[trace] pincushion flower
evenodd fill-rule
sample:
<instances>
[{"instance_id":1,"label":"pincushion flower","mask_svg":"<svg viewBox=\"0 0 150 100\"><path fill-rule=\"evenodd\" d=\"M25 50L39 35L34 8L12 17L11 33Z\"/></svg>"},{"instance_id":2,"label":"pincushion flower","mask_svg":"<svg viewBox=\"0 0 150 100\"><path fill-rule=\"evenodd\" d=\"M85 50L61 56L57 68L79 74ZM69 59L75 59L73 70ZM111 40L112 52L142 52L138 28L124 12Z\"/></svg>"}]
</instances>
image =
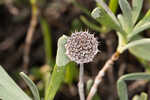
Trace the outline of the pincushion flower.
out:
<instances>
[{"instance_id":1,"label":"pincushion flower","mask_svg":"<svg viewBox=\"0 0 150 100\"><path fill-rule=\"evenodd\" d=\"M72 33L71 37L69 37L65 46L66 50L66 55L71 59L69 60L74 61L78 64L80 64L79 78L78 87L80 98L80 100L85 100L84 89L84 78L83 80L84 72L84 63L87 63L93 61L93 60L95 56L98 52L99 51L98 48L98 42L96 38L95 39L94 34L91 34L87 31L79 31L81 32L76 32Z\"/></svg>"},{"instance_id":2,"label":"pincushion flower","mask_svg":"<svg viewBox=\"0 0 150 100\"><path fill-rule=\"evenodd\" d=\"M70 59L70 60L74 61L79 64L83 63L87 63L93 61L93 60L95 56L98 52L98 42L96 38L95 39L94 34L91 34L87 31L79 31L81 32L76 32L72 33L71 37L69 37L65 46L66 50L66 54Z\"/></svg>"}]
</instances>

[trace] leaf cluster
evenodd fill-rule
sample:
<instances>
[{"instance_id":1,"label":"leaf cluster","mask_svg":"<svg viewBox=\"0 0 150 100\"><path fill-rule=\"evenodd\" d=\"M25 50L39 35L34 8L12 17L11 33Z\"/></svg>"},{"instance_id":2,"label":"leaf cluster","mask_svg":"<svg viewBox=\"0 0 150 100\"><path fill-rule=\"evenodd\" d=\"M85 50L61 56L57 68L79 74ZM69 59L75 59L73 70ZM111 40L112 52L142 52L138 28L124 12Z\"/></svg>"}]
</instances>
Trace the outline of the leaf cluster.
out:
<instances>
[{"instance_id":1,"label":"leaf cluster","mask_svg":"<svg viewBox=\"0 0 150 100\"><path fill-rule=\"evenodd\" d=\"M122 53L127 49L129 49L130 52L136 56L137 56L146 60L150 60L149 49L150 51L150 39L148 38L143 38L140 33L149 28L150 28L150 10L148 11L147 12L145 16L139 21L138 20L142 8L143 2L143 0L132 0L132 8L130 5L128 1L126 0L119 0L119 4L122 12L122 14L118 14L117 17L116 17L106 4L101 0L96 0L100 6L100 7L95 8L92 12L91 15L103 25L111 29L114 29L116 32L117 33L119 42L117 50L118 52Z\"/></svg>"}]
</instances>

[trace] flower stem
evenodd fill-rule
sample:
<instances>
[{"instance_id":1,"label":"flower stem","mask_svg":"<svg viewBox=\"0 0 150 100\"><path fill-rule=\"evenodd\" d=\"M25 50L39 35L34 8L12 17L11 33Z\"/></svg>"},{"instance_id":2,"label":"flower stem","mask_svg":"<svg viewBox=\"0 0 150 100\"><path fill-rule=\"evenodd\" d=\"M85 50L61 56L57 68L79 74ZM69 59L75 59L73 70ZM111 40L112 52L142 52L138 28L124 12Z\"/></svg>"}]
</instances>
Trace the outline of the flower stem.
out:
<instances>
[{"instance_id":1,"label":"flower stem","mask_svg":"<svg viewBox=\"0 0 150 100\"><path fill-rule=\"evenodd\" d=\"M104 76L106 71L111 67L112 67L113 63L117 60L118 60L120 53L119 52L115 52L110 59L106 62L104 66L99 72L95 79L94 83L88 95L87 100L92 100L92 98L96 92L98 87L98 86L102 80L103 76Z\"/></svg>"},{"instance_id":2,"label":"flower stem","mask_svg":"<svg viewBox=\"0 0 150 100\"><path fill-rule=\"evenodd\" d=\"M85 100L84 89L84 82L83 78L84 74L84 64L82 62L80 65L80 71L79 75L80 73L79 78L78 88L80 99L81 100Z\"/></svg>"}]
</instances>

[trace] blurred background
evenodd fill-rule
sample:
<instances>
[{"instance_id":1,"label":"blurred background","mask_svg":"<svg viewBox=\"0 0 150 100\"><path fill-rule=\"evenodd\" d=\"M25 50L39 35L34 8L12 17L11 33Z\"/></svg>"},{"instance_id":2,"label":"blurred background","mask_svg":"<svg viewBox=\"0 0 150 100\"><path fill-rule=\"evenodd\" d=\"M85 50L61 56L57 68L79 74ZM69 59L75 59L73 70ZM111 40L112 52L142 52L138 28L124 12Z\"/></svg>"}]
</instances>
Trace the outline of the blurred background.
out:
<instances>
[{"instance_id":1,"label":"blurred background","mask_svg":"<svg viewBox=\"0 0 150 100\"><path fill-rule=\"evenodd\" d=\"M53 67L54 67L57 49L57 44L58 38L64 34L69 36L72 32L76 31L85 30L89 30L89 32L94 33L100 43L99 48L100 52L95 58L93 62L85 65L85 74L84 76L85 84L90 84L89 78L92 81L107 60L112 54L116 50L117 42L117 37L115 31L108 29L104 26L100 25L97 21L92 18L90 14L93 9L97 6L95 0L0 0L0 63L8 72L19 85L30 95L31 93L29 92L27 87L17 74L21 71L24 71L29 74L31 79L36 83L40 91L40 95L44 97L44 80L48 71L52 72ZM116 84L117 79L122 75L128 73L149 71L150 67L150 62L146 62L137 58L131 54L127 50L108 72L99 88L98 92L94 100L116 100L118 99L117 95ZM55 100L79 100L78 92L77 88L78 76L78 67L75 63L71 63L67 68L65 78L63 84L56 95ZM145 81L129 81L128 84L129 98L131 98L136 94L140 93L143 91L148 92L150 97L150 83ZM120 9L118 5L117 0L105 0L111 9L115 14L121 13ZM150 0L144 0L142 11L140 17L141 19L150 8ZM150 37L150 30L144 31L144 37ZM112 3L109 1L114 1ZM131 2L131 0L128 1Z\"/></svg>"}]
</instances>

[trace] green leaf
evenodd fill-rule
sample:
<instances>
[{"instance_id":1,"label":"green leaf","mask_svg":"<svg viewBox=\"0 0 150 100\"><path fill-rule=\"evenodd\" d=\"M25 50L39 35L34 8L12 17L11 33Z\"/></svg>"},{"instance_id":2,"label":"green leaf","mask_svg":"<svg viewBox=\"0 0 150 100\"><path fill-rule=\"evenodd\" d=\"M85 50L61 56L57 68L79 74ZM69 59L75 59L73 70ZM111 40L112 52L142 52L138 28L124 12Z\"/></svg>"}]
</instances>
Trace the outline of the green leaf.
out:
<instances>
[{"instance_id":1,"label":"green leaf","mask_svg":"<svg viewBox=\"0 0 150 100\"><path fill-rule=\"evenodd\" d=\"M35 100L40 100L39 92L35 84L34 83L25 73L21 72L20 75L25 82L29 87L33 95L34 99Z\"/></svg>"},{"instance_id":2,"label":"green leaf","mask_svg":"<svg viewBox=\"0 0 150 100\"><path fill-rule=\"evenodd\" d=\"M100 4L101 8L102 9L99 8L98 10L98 7L96 8L97 10L95 10L95 14L96 12L98 16L94 16L94 12L93 10L93 14L92 14L94 18L101 17L101 16L105 16L109 17L112 22L117 26L120 27L120 25L114 14L113 14L107 5L101 0L95 0ZM102 14L101 12L102 10ZM103 15L104 14L106 15Z\"/></svg>"},{"instance_id":3,"label":"green leaf","mask_svg":"<svg viewBox=\"0 0 150 100\"><path fill-rule=\"evenodd\" d=\"M71 63L67 64L66 69L65 77L64 81L68 84L72 84L75 79L77 78L78 74L78 69L76 68L78 68L75 63L76 62L69 62Z\"/></svg>"},{"instance_id":4,"label":"green leaf","mask_svg":"<svg viewBox=\"0 0 150 100\"><path fill-rule=\"evenodd\" d=\"M136 46L129 49L131 53L138 57L143 58L145 60L150 61L150 52L149 54L150 48L150 42L149 44L145 44L140 46Z\"/></svg>"},{"instance_id":5,"label":"green leaf","mask_svg":"<svg viewBox=\"0 0 150 100\"><path fill-rule=\"evenodd\" d=\"M45 19L41 18L40 22L41 24L42 31L44 40L44 46L45 50L46 62L48 65L49 63L51 67L52 66L54 65L54 61L52 53L52 39L50 29L48 24Z\"/></svg>"},{"instance_id":6,"label":"green leaf","mask_svg":"<svg viewBox=\"0 0 150 100\"><path fill-rule=\"evenodd\" d=\"M63 36L59 38L58 42L58 46L56 58L56 65L59 66L64 66L71 61L70 60L67 56L66 53L65 45L67 41L68 37L64 35Z\"/></svg>"},{"instance_id":7,"label":"green leaf","mask_svg":"<svg viewBox=\"0 0 150 100\"><path fill-rule=\"evenodd\" d=\"M146 14L142 20L140 20L140 21L135 27L131 33L132 34L129 34L128 38L130 39L134 36L147 29L150 28L150 9Z\"/></svg>"},{"instance_id":8,"label":"green leaf","mask_svg":"<svg viewBox=\"0 0 150 100\"><path fill-rule=\"evenodd\" d=\"M118 42L119 42L117 47L117 51L121 53L122 48L127 44L127 42L125 38L120 34L119 33L118 31L117 33L118 38Z\"/></svg>"},{"instance_id":9,"label":"green leaf","mask_svg":"<svg viewBox=\"0 0 150 100\"><path fill-rule=\"evenodd\" d=\"M10 77L2 67L0 65L0 98L2 98L2 100L31 100L22 90Z\"/></svg>"},{"instance_id":10,"label":"green leaf","mask_svg":"<svg viewBox=\"0 0 150 100\"><path fill-rule=\"evenodd\" d=\"M150 51L150 39L144 39L144 40L142 39L142 40L136 40L139 41L139 45L136 45L136 46L132 47L129 50L133 54L136 56L145 60L150 61L150 53L149 52ZM143 41L142 41L143 40Z\"/></svg>"},{"instance_id":11,"label":"green leaf","mask_svg":"<svg viewBox=\"0 0 150 100\"><path fill-rule=\"evenodd\" d=\"M109 5L109 7L113 13L116 13L118 6L118 0L110 0Z\"/></svg>"},{"instance_id":12,"label":"green leaf","mask_svg":"<svg viewBox=\"0 0 150 100\"><path fill-rule=\"evenodd\" d=\"M123 81L130 80L142 80L140 79L145 80L150 80L150 74L146 73L133 73L124 75L122 77L121 76L119 80L125 80Z\"/></svg>"},{"instance_id":13,"label":"green leaf","mask_svg":"<svg viewBox=\"0 0 150 100\"><path fill-rule=\"evenodd\" d=\"M132 11L131 13L132 10L127 0L119 0L119 4L121 9L123 13L123 18L125 23L126 22L128 26L127 27L127 31L125 32L129 32L131 30L133 25L132 20Z\"/></svg>"},{"instance_id":14,"label":"green leaf","mask_svg":"<svg viewBox=\"0 0 150 100\"><path fill-rule=\"evenodd\" d=\"M87 15L90 16L90 14L89 10L80 4L75 0L72 0L72 3L79 8L81 8L79 9Z\"/></svg>"},{"instance_id":15,"label":"green leaf","mask_svg":"<svg viewBox=\"0 0 150 100\"><path fill-rule=\"evenodd\" d=\"M64 66L59 66L55 65L51 78L49 85L48 83L48 88L46 89L46 93L45 100L53 100L57 92L60 87L62 82L63 82L65 74L66 66L68 65Z\"/></svg>"},{"instance_id":16,"label":"green leaf","mask_svg":"<svg viewBox=\"0 0 150 100\"><path fill-rule=\"evenodd\" d=\"M88 94L93 84L93 80L91 79L89 79L86 83L86 90L87 94Z\"/></svg>"},{"instance_id":17,"label":"green leaf","mask_svg":"<svg viewBox=\"0 0 150 100\"><path fill-rule=\"evenodd\" d=\"M127 86L124 81L125 80L118 80L117 83L117 87L118 93L120 100L128 100L127 87Z\"/></svg>"},{"instance_id":18,"label":"green leaf","mask_svg":"<svg viewBox=\"0 0 150 100\"><path fill-rule=\"evenodd\" d=\"M46 90L45 100L53 100L55 95L56 95L56 93L61 85L62 81L63 82L65 74L66 68L67 65L70 61L66 55L66 52L65 45L67 41L68 37L64 35L63 36L59 38L58 43L58 47L56 59L56 63L53 71L51 77L50 81Z\"/></svg>"},{"instance_id":19,"label":"green leaf","mask_svg":"<svg viewBox=\"0 0 150 100\"><path fill-rule=\"evenodd\" d=\"M141 100L148 100L148 95L147 94L143 92L142 94L141 92Z\"/></svg>"},{"instance_id":20,"label":"green leaf","mask_svg":"<svg viewBox=\"0 0 150 100\"><path fill-rule=\"evenodd\" d=\"M148 100L148 95L144 92L142 92L141 95L135 95L132 100Z\"/></svg>"},{"instance_id":21,"label":"green leaf","mask_svg":"<svg viewBox=\"0 0 150 100\"><path fill-rule=\"evenodd\" d=\"M117 26L121 26L120 25L114 14L113 14L107 5L101 0L96 0L100 5L103 10L107 13L107 16L109 16ZM99 17L100 17L100 16L99 15Z\"/></svg>"},{"instance_id":22,"label":"green leaf","mask_svg":"<svg viewBox=\"0 0 150 100\"><path fill-rule=\"evenodd\" d=\"M101 32L102 31L99 25L98 27L96 24L92 23L89 21L87 21L89 20L85 18L87 17L81 16L80 17L81 21L85 24L90 28L96 31Z\"/></svg>"},{"instance_id":23,"label":"green leaf","mask_svg":"<svg viewBox=\"0 0 150 100\"><path fill-rule=\"evenodd\" d=\"M132 13L132 18L133 24L135 24L138 18L142 8L143 2L143 0L132 0L132 4L133 8Z\"/></svg>"},{"instance_id":24,"label":"green leaf","mask_svg":"<svg viewBox=\"0 0 150 100\"><path fill-rule=\"evenodd\" d=\"M142 80L140 79L145 80L150 80L150 74L142 73L130 73L132 74L123 75L122 78L121 76L117 82L117 87L118 93L120 100L128 100L127 85L126 86L125 81L130 80ZM142 100L141 98L140 100Z\"/></svg>"},{"instance_id":25,"label":"green leaf","mask_svg":"<svg viewBox=\"0 0 150 100\"><path fill-rule=\"evenodd\" d=\"M144 25L145 23L149 23L150 21L150 10L148 10L146 14L142 19L143 20L140 20L136 26L137 29L138 27Z\"/></svg>"},{"instance_id":26,"label":"green leaf","mask_svg":"<svg viewBox=\"0 0 150 100\"><path fill-rule=\"evenodd\" d=\"M128 25L125 21L122 14L118 14L118 16L117 16L119 21L121 25L123 30L128 30L127 27L128 29ZM127 31L126 34L127 35L128 35Z\"/></svg>"},{"instance_id":27,"label":"green leaf","mask_svg":"<svg viewBox=\"0 0 150 100\"><path fill-rule=\"evenodd\" d=\"M123 33L122 30L122 29L119 23L115 17L112 12L110 12L107 8L106 10L102 8L97 7L97 8L94 9L91 14L93 18L95 18L97 20L103 25L109 28L114 29L118 31L122 31L120 32ZM106 6L107 7L105 4L104 8Z\"/></svg>"},{"instance_id":28,"label":"green leaf","mask_svg":"<svg viewBox=\"0 0 150 100\"><path fill-rule=\"evenodd\" d=\"M150 39L148 38L142 38L144 39L135 40L129 43L125 46L121 48L119 52L122 53L126 50L128 49L132 49L131 48L137 50L134 52L138 51L138 48L140 52L140 50L143 50L141 48L145 49L144 50L146 51L144 52L142 54L142 51L141 52L141 56L142 55L144 54L149 52L146 52L147 51L149 51L150 44L149 46L150 43ZM144 48L143 47L146 47ZM147 49L147 47L148 47L148 48ZM135 48L136 48L137 49L135 49ZM146 54L146 55L147 55L148 54Z\"/></svg>"},{"instance_id":29,"label":"green leaf","mask_svg":"<svg viewBox=\"0 0 150 100\"><path fill-rule=\"evenodd\" d=\"M133 100L140 100L140 96L139 95L135 95L132 99Z\"/></svg>"},{"instance_id":30,"label":"green leaf","mask_svg":"<svg viewBox=\"0 0 150 100\"><path fill-rule=\"evenodd\" d=\"M129 51L139 59L139 60L144 66L147 70L148 72L150 70L148 64L146 64L149 58L149 53L148 53L150 49L149 43L150 44L149 42L150 38L143 38L143 37L139 35L135 35L137 36L133 36L135 37L131 39L133 40L127 45L126 46L126 47L120 49L129 48Z\"/></svg>"}]
</instances>

